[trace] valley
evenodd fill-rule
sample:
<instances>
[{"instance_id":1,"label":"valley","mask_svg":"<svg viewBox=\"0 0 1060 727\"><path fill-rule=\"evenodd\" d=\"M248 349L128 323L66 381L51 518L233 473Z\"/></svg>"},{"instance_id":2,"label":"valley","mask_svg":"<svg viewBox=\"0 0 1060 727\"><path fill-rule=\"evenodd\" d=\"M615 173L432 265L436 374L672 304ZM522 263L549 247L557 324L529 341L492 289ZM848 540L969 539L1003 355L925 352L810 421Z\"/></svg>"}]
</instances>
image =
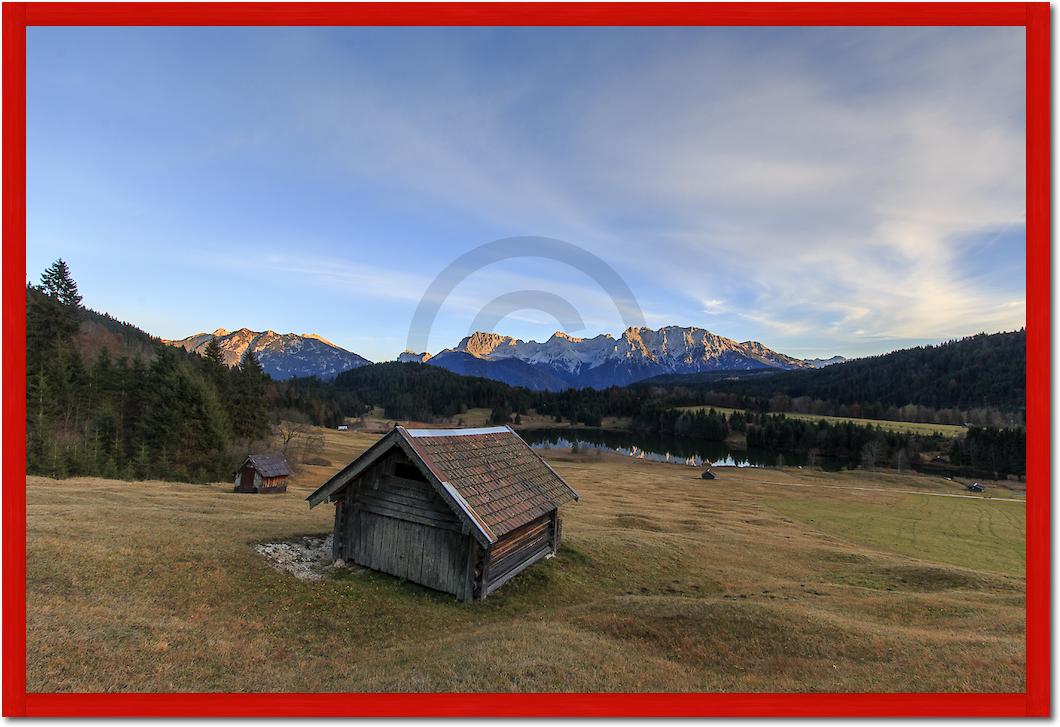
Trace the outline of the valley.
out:
<instances>
[{"instance_id":1,"label":"valley","mask_svg":"<svg viewBox=\"0 0 1060 727\"><path fill-rule=\"evenodd\" d=\"M990 485L993 499L933 497L954 487L941 478L910 474L721 468L716 481L700 481L697 469L593 453L545 452L550 464L582 494L582 502L564 507L564 546L557 557L534 566L484 602L467 603L385 576L356 570L322 581L302 581L274 569L252 550L256 543L331 532L331 508L308 509L303 497L377 438L376 434L314 430L324 439L320 465L299 465L287 494L263 496L232 494L230 483L124 482L94 478L28 478L28 687L30 691L807 691L1021 691L1024 683L1024 516L1021 483ZM151 545L166 542L164 558Z\"/></svg>"}]
</instances>

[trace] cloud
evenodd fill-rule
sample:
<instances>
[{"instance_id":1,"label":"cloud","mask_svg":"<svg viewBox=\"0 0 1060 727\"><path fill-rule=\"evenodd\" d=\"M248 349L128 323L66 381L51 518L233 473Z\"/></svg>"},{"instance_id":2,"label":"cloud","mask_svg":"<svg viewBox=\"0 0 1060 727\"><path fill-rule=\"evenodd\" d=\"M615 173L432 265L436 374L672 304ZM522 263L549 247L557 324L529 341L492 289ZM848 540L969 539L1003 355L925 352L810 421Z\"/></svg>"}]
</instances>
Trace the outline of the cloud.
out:
<instances>
[{"instance_id":1,"label":"cloud","mask_svg":"<svg viewBox=\"0 0 1060 727\"><path fill-rule=\"evenodd\" d=\"M376 66L349 64L339 47L294 48L350 72L295 85L296 124L343 173L451 208L511 231L552 234L581 243L619 264L635 291L654 296L662 289L701 302L701 313L713 317L727 313L749 331L792 337L813 335L836 342L959 335L972 329L1019 326L1024 311L961 277L956 239L986 227L1021 225L1024 200L1023 39L1018 29L816 29L674 32L669 53L659 53L647 34L633 39L632 51L651 46L653 53L618 55L621 36L595 35L594 55L578 58L568 79L541 57L510 86L500 86L478 57L466 52L484 37L470 32L449 43L442 34L422 37L434 62L418 82L379 73ZM369 286L380 277L328 265L314 274ZM700 296L705 282L727 299ZM379 294L416 288L381 284ZM571 83L580 83L577 96L565 92ZM557 52L570 54L569 36ZM305 56L291 59L296 72Z\"/></svg>"},{"instance_id":2,"label":"cloud","mask_svg":"<svg viewBox=\"0 0 1060 727\"><path fill-rule=\"evenodd\" d=\"M161 170L194 172L171 196L181 199L222 169L239 181L213 217L201 215L201 226L227 226L255 244L224 243L228 268L288 274L302 286L322 286L352 300L387 300L410 312L436 273L467 249L492 239L517 234L548 235L581 245L613 264L638 296L650 322L707 325L722 335L826 352L867 353L909 341L1020 327L1026 318L1019 273L1025 201L1024 38L1020 28L645 28L491 29L369 28L182 31L164 34L112 30L99 45L107 88L128 88L136 110L138 148ZM445 303L439 325L443 336L463 331L487 302L514 290L544 290L573 304L590 331L622 328L613 306L587 278L523 261L476 272ZM551 317L524 313L504 319L517 335L543 335ZM294 216L269 237L251 225L288 205ZM175 211L160 222L153 205L130 199L161 227L183 218ZM67 161L84 147L79 136L52 167L78 169ZM91 54L82 53L78 77L92 79ZM128 179L109 180L118 195L136 193ZM185 65L194 56L209 59L197 78ZM185 216L199 221L202 202L193 197ZM171 139L169 167L154 138ZM194 39L210 38L203 54L188 53ZM160 77L163 53L173 54L169 77ZM271 200L250 183L274 181ZM315 229L316 240L295 239L303 227ZM1015 259L1000 282L998 260ZM81 178L107 177L89 164ZM156 106L167 112L167 121L151 120ZM123 158L120 143L102 159ZM193 143L176 131L196 128ZM65 45L80 31L63 31Z\"/></svg>"}]
</instances>

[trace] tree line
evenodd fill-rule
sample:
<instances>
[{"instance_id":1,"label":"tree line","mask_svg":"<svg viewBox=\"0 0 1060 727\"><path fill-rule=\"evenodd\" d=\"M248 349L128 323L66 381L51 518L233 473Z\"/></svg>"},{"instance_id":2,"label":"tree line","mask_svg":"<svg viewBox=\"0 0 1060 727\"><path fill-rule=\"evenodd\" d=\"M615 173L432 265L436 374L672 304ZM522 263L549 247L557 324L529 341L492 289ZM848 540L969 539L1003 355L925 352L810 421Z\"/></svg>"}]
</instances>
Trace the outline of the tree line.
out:
<instances>
[{"instance_id":1,"label":"tree line","mask_svg":"<svg viewBox=\"0 0 1060 727\"><path fill-rule=\"evenodd\" d=\"M937 439L887 432L877 427L783 417L785 410L821 414L858 404L834 404L852 396L824 385L785 384L786 378L826 372L793 372L726 384L717 381L701 386L663 384L537 392L417 363L383 363L342 372L332 382L309 378L276 382L267 377L251 352L235 367L226 366L216 341L200 356L173 348L126 323L85 308L66 262L58 260L42 274L39 285L27 285L27 466L29 472L57 476L94 474L131 479L153 478L198 481L226 479L251 446L268 438L273 427L283 421L331 427L380 407L393 420L455 421L470 408L488 408L494 423L518 422L531 411L562 421L599 427L604 417L628 417L634 431L720 441L737 433L749 446L880 463L895 460L913 464L921 452L946 448ZM964 441L958 440L950 454L954 464L1022 475L1025 434L1021 427L974 426ZM972 351L967 360L992 367L1024 339L1021 333L971 338L951 345L913 350L910 361L930 361L921 382L939 374L940 348L955 373L968 367L952 363L961 351ZM882 399L881 388L904 386L889 364L865 394ZM903 404L905 414L930 422L928 404ZM1011 366L1000 366L999 381L1008 382ZM840 376L845 388L862 374ZM720 406L738 410L726 415L710 408ZM835 401L812 398L821 393L838 397ZM891 393L891 402L906 400L905 394ZM281 436L285 449L292 438ZM864 416L872 407L857 409Z\"/></svg>"},{"instance_id":2,"label":"tree line","mask_svg":"<svg viewBox=\"0 0 1060 727\"><path fill-rule=\"evenodd\" d=\"M107 345L87 359L76 337L88 315L81 305L81 296L65 262L59 259L42 274L39 285L27 285L27 434L26 465L29 473L53 476L96 475L129 479L166 479L196 481L228 479L240 453L270 434L269 403L265 396L268 380L252 353L234 368L226 367L215 344L201 357L157 343L146 347L151 356L120 354L114 357Z\"/></svg>"},{"instance_id":3,"label":"tree line","mask_svg":"<svg viewBox=\"0 0 1060 727\"><path fill-rule=\"evenodd\" d=\"M773 411L934 423L1020 426L1024 422L1025 396L1026 337L1023 329L1013 332L977 335L932 346L921 346L816 369L714 380L692 387L726 396L738 406ZM716 399L714 405L727 405ZM671 385L680 384L671 377Z\"/></svg>"},{"instance_id":4,"label":"tree line","mask_svg":"<svg viewBox=\"0 0 1060 727\"><path fill-rule=\"evenodd\" d=\"M965 468L998 476L1013 474L1022 477L1026 472L1026 438L1024 430L1020 430L990 427L971 427L964 438L954 440L950 452L950 461Z\"/></svg>"}]
</instances>

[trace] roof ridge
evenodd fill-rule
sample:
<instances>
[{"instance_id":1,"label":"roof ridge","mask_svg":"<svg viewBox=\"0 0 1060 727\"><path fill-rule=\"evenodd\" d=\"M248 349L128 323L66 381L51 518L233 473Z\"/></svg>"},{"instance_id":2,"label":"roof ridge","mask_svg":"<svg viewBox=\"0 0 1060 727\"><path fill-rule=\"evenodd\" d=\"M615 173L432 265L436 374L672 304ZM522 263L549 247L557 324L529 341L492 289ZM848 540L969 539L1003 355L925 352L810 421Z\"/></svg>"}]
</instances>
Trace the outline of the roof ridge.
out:
<instances>
[{"instance_id":1,"label":"roof ridge","mask_svg":"<svg viewBox=\"0 0 1060 727\"><path fill-rule=\"evenodd\" d=\"M499 433L511 431L507 426L495 426L493 427L463 428L440 428L436 429L399 427L411 437L437 437L464 436Z\"/></svg>"}]
</instances>

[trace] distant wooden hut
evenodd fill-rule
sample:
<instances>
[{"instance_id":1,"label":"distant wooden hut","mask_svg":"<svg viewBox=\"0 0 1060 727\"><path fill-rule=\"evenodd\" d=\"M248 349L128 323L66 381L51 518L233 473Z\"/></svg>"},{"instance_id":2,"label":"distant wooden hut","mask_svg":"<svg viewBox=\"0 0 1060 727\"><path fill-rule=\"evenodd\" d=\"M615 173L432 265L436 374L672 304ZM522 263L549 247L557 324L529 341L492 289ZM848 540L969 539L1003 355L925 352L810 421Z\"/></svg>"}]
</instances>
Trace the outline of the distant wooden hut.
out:
<instances>
[{"instance_id":1,"label":"distant wooden hut","mask_svg":"<svg viewBox=\"0 0 1060 727\"><path fill-rule=\"evenodd\" d=\"M333 557L450 593L464 600L483 599L532 564L557 552L561 538L560 505L578 499L578 494L509 427L466 429L408 429L398 426L306 498L311 508L327 500L335 503Z\"/></svg>"},{"instance_id":2,"label":"distant wooden hut","mask_svg":"<svg viewBox=\"0 0 1060 727\"><path fill-rule=\"evenodd\" d=\"M287 486L287 480L291 472L285 457L281 454L252 454L247 457L236 472L234 484L234 492L253 493L273 493L286 492Z\"/></svg>"}]
</instances>

